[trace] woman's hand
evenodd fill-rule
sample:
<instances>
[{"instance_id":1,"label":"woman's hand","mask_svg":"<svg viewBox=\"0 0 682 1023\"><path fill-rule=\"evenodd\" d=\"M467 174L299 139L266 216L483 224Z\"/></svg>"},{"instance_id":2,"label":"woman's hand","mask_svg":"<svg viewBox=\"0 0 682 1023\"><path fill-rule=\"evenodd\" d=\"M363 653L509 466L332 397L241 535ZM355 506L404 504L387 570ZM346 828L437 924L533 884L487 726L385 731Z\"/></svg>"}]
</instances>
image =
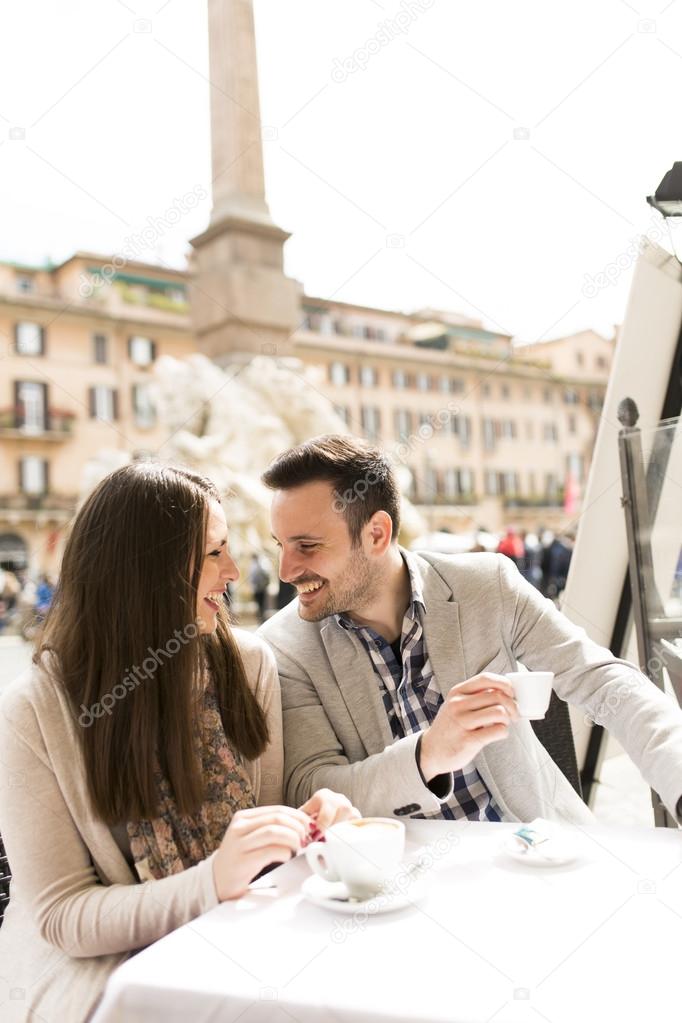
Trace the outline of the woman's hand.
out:
<instances>
[{"instance_id":1,"label":"woman's hand","mask_svg":"<svg viewBox=\"0 0 682 1023\"><path fill-rule=\"evenodd\" d=\"M268 806L236 811L213 860L213 874L217 897L222 902L243 895L252 879L269 864L286 862L306 844L310 836L313 822L306 812L286 806Z\"/></svg>"},{"instance_id":2,"label":"woman's hand","mask_svg":"<svg viewBox=\"0 0 682 1023\"><path fill-rule=\"evenodd\" d=\"M351 803L347 797L334 791L325 788L316 791L312 797L299 809L313 819L315 826L315 831L311 836L312 840L317 839L328 827L345 820L353 818L358 818L362 815Z\"/></svg>"}]
</instances>

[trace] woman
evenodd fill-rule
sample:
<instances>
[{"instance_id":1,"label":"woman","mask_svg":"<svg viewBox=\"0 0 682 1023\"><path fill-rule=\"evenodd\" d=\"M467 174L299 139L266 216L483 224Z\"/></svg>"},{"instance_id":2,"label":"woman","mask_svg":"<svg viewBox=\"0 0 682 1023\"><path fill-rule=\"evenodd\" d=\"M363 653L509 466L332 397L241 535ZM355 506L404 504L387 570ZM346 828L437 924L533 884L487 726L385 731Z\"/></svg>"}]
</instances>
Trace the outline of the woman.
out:
<instances>
[{"instance_id":1,"label":"woman","mask_svg":"<svg viewBox=\"0 0 682 1023\"><path fill-rule=\"evenodd\" d=\"M0 934L0 1000L2 1020L84 1020L90 1015L112 970L126 957L222 901L240 896L258 872L297 853L318 830L355 813L346 798L322 789L300 810L281 806L283 772L279 684L273 656L259 638L228 626L223 593L240 574L229 553L225 517L211 482L184 470L137 462L114 472L101 482L77 514L64 554L60 578L31 670L8 687L0 705L0 826L13 876L10 902Z\"/></svg>"}]
</instances>

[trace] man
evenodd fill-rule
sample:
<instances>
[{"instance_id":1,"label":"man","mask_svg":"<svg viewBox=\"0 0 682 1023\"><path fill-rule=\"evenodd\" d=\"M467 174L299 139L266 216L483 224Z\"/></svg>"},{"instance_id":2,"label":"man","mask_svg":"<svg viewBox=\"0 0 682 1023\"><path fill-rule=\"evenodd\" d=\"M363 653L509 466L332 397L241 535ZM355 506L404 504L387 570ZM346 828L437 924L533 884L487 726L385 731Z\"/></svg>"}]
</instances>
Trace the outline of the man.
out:
<instances>
[{"instance_id":1,"label":"man","mask_svg":"<svg viewBox=\"0 0 682 1023\"><path fill-rule=\"evenodd\" d=\"M343 792L363 814L483 820L530 820L538 816L578 823L591 821L591 814L537 740L528 720L520 720L505 672L517 670L517 660L529 669L555 671L558 696L580 706L593 719L608 726L673 812L682 791L682 713L634 667L593 642L522 577L509 558L495 554L438 555L409 553L397 544L400 496L387 457L350 436L323 436L281 454L262 477L273 491L272 528L280 553L280 577L296 586L299 597L268 621L259 631L275 652L282 684L286 796L291 805L300 805L320 786Z\"/></svg>"}]
</instances>

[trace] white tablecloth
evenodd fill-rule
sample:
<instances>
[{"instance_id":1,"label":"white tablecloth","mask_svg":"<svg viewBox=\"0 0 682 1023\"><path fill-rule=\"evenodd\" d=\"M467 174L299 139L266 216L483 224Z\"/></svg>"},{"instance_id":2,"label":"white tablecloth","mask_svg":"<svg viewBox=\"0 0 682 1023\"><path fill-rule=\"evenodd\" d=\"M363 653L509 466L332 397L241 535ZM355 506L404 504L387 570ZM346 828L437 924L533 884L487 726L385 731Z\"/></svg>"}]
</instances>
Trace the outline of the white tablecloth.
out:
<instances>
[{"instance_id":1,"label":"white tablecloth","mask_svg":"<svg viewBox=\"0 0 682 1023\"><path fill-rule=\"evenodd\" d=\"M576 1023L678 1020L682 1015L678 994L682 948L682 834L674 831L630 831L602 828L570 829L579 847L580 859L570 866L539 869L517 863L499 849L515 825L408 821L410 847L430 843L436 861L426 899L391 914L355 917L333 914L302 899L299 883L310 873L301 857L263 879L278 886L253 891L237 902L225 903L172 933L124 963L111 978L93 1023L270 1023L375 1023L379 1021L446 1021L452 1023L502 1023L517 1021Z\"/></svg>"}]
</instances>

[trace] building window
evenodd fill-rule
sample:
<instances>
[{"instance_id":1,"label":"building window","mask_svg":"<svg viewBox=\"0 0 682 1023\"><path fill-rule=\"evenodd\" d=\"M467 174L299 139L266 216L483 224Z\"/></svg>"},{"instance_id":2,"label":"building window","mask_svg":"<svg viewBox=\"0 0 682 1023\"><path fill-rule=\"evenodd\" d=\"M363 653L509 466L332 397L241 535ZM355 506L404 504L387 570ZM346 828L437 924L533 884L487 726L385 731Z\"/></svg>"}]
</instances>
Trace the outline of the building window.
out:
<instances>
[{"instance_id":1,"label":"building window","mask_svg":"<svg viewBox=\"0 0 682 1023\"><path fill-rule=\"evenodd\" d=\"M568 432L571 434L575 434L577 431L577 427L576 418L575 414L572 413L568 415Z\"/></svg>"},{"instance_id":2,"label":"building window","mask_svg":"<svg viewBox=\"0 0 682 1023\"><path fill-rule=\"evenodd\" d=\"M398 439L405 438L409 436L412 430L412 417L410 411L403 409L396 409L394 412L394 424L395 434Z\"/></svg>"},{"instance_id":3,"label":"building window","mask_svg":"<svg viewBox=\"0 0 682 1023\"><path fill-rule=\"evenodd\" d=\"M337 386L342 386L348 384L350 377L350 372L347 365L339 362L332 362L329 366L329 378L331 383Z\"/></svg>"},{"instance_id":4,"label":"building window","mask_svg":"<svg viewBox=\"0 0 682 1023\"><path fill-rule=\"evenodd\" d=\"M425 468L424 477L424 491L423 498L427 503L436 500L439 494L439 475L437 470L433 466L429 465Z\"/></svg>"},{"instance_id":5,"label":"building window","mask_svg":"<svg viewBox=\"0 0 682 1023\"><path fill-rule=\"evenodd\" d=\"M534 425L531 420L527 420L525 425L526 439L529 440L533 440L534 434Z\"/></svg>"},{"instance_id":6,"label":"building window","mask_svg":"<svg viewBox=\"0 0 682 1023\"><path fill-rule=\"evenodd\" d=\"M498 496L499 492L499 486L498 473L493 470L486 470L484 473L484 489L485 495L493 497Z\"/></svg>"},{"instance_id":7,"label":"building window","mask_svg":"<svg viewBox=\"0 0 682 1023\"><path fill-rule=\"evenodd\" d=\"M575 353L577 365L582 368L584 364L584 355L582 351L579 351Z\"/></svg>"},{"instance_id":8,"label":"building window","mask_svg":"<svg viewBox=\"0 0 682 1023\"><path fill-rule=\"evenodd\" d=\"M578 394L575 390L571 389L565 389L563 396L564 403L573 405L578 404L579 400Z\"/></svg>"},{"instance_id":9,"label":"building window","mask_svg":"<svg viewBox=\"0 0 682 1023\"><path fill-rule=\"evenodd\" d=\"M545 495L547 499L552 500L556 499L559 491L557 478L555 474L551 473L545 474Z\"/></svg>"},{"instance_id":10,"label":"building window","mask_svg":"<svg viewBox=\"0 0 682 1023\"><path fill-rule=\"evenodd\" d=\"M344 423L348 427L350 423L350 407L343 405L334 405L334 411Z\"/></svg>"},{"instance_id":11,"label":"building window","mask_svg":"<svg viewBox=\"0 0 682 1023\"><path fill-rule=\"evenodd\" d=\"M26 294L32 293L34 289L34 280L32 276L24 274L19 274L16 278L16 286L19 293Z\"/></svg>"},{"instance_id":12,"label":"building window","mask_svg":"<svg viewBox=\"0 0 682 1023\"><path fill-rule=\"evenodd\" d=\"M377 407L371 406L361 406L361 423L363 431L369 440L378 440L381 432L381 420L380 411Z\"/></svg>"},{"instance_id":13,"label":"building window","mask_svg":"<svg viewBox=\"0 0 682 1023\"><path fill-rule=\"evenodd\" d=\"M536 491L536 481L534 472L530 472L528 475L528 492L530 496L535 495Z\"/></svg>"},{"instance_id":14,"label":"building window","mask_svg":"<svg viewBox=\"0 0 682 1023\"><path fill-rule=\"evenodd\" d=\"M482 431L483 445L485 450L493 450L495 446L495 421L485 416L481 421L482 425Z\"/></svg>"},{"instance_id":15,"label":"building window","mask_svg":"<svg viewBox=\"0 0 682 1023\"><path fill-rule=\"evenodd\" d=\"M459 438L461 446L466 448L471 445L472 429L471 417L462 415L458 417L459 423Z\"/></svg>"},{"instance_id":16,"label":"building window","mask_svg":"<svg viewBox=\"0 0 682 1023\"><path fill-rule=\"evenodd\" d=\"M503 420L500 425L501 436L506 439L516 439L517 433L516 423L512 420Z\"/></svg>"},{"instance_id":17,"label":"building window","mask_svg":"<svg viewBox=\"0 0 682 1023\"><path fill-rule=\"evenodd\" d=\"M104 385L97 385L89 389L89 405L90 417L98 419L105 422L111 422L118 418L118 409L117 392L113 389Z\"/></svg>"},{"instance_id":18,"label":"building window","mask_svg":"<svg viewBox=\"0 0 682 1023\"><path fill-rule=\"evenodd\" d=\"M419 391L424 392L431 390L432 386L432 379L429 373L418 372L416 375L416 386Z\"/></svg>"},{"instance_id":19,"label":"building window","mask_svg":"<svg viewBox=\"0 0 682 1023\"><path fill-rule=\"evenodd\" d=\"M499 480L498 487L501 494L508 497L514 495L518 495L519 491L519 478L517 473L510 471L499 473Z\"/></svg>"},{"instance_id":20,"label":"building window","mask_svg":"<svg viewBox=\"0 0 682 1023\"><path fill-rule=\"evenodd\" d=\"M15 384L16 426L26 433L41 433L45 431L47 424L47 385L41 382L25 381L17 381Z\"/></svg>"},{"instance_id":21,"label":"building window","mask_svg":"<svg viewBox=\"0 0 682 1023\"><path fill-rule=\"evenodd\" d=\"M149 386L146 384L134 384L132 387L133 410L135 425L140 428L149 428L155 425L156 419L156 412L151 398Z\"/></svg>"},{"instance_id":22,"label":"building window","mask_svg":"<svg viewBox=\"0 0 682 1023\"><path fill-rule=\"evenodd\" d=\"M607 359L603 356L596 356L596 366L598 370L606 370L608 367Z\"/></svg>"},{"instance_id":23,"label":"building window","mask_svg":"<svg viewBox=\"0 0 682 1023\"><path fill-rule=\"evenodd\" d=\"M360 366L360 372L359 377L361 386L367 388L372 388L377 386L378 380L378 374L375 368L367 365Z\"/></svg>"},{"instance_id":24,"label":"building window","mask_svg":"<svg viewBox=\"0 0 682 1023\"><path fill-rule=\"evenodd\" d=\"M15 345L17 354L33 356L38 355L43 355L45 347L45 331L39 324L22 320L15 325Z\"/></svg>"},{"instance_id":25,"label":"building window","mask_svg":"<svg viewBox=\"0 0 682 1023\"><path fill-rule=\"evenodd\" d=\"M491 389L490 384L486 383L481 383L481 395L484 399L490 397Z\"/></svg>"},{"instance_id":26,"label":"building window","mask_svg":"<svg viewBox=\"0 0 682 1023\"><path fill-rule=\"evenodd\" d=\"M461 425L460 418L457 414L452 414L449 418L448 422L448 426L449 432L452 436L459 436Z\"/></svg>"},{"instance_id":27,"label":"building window","mask_svg":"<svg viewBox=\"0 0 682 1023\"><path fill-rule=\"evenodd\" d=\"M36 456L27 456L19 460L20 488L21 492L27 495L44 495L47 491L48 469L47 460Z\"/></svg>"},{"instance_id":28,"label":"building window","mask_svg":"<svg viewBox=\"0 0 682 1023\"><path fill-rule=\"evenodd\" d=\"M140 366L148 366L156 359L156 346L154 342L148 338L139 336L130 337L128 343L129 357L134 364Z\"/></svg>"},{"instance_id":29,"label":"building window","mask_svg":"<svg viewBox=\"0 0 682 1023\"><path fill-rule=\"evenodd\" d=\"M392 384L394 388L402 390L408 388L408 377L406 372L403 369L393 370L392 377Z\"/></svg>"},{"instance_id":30,"label":"building window","mask_svg":"<svg viewBox=\"0 0 682 1023\"><path fill-rule=\"evenodd\" d=\"M510 387L506 384L501 384L501 397L506 400L508 400L510 396Z\"/></svg>"},{"instance_id":31,"label":"building window","mask_svg":"<svg viewBox=\"0 0 682 1023\"><path fill-rule=\"evenodd\" d=\"M558 430L555 423L545 423L543 426L543 439L544 441L553 443L558 442Z\"/></svg>"},{"instance_id":32,"label":"building window","mask_svg":"<svg viewBox=\"0 0 682 1023\"><path fill-rule=\"evenodd\" d=\"M552 402L552 392L550 388L543 388L543 401L548 404Z\"/></svg>"},{"instance_id":33,"label":"building window","mask_svg":"<svg viewBox=\"0 0 682 1023\"><path fill-rule=\"evenodd\" d=\"M584 457L578 453L571 453L566 456L566 472L567 476L572 477L578 484L582 484L584 479Z\"/></svg>"},{"instance_id":34,"label":"building window","mask_svg":"<svg viewBox=\"0 0 682 1023\"><path fill-rule=\"evenodd\" d=\"M94 334L92 337L94 362L98 364L107 364L107 336L100 334Z\"/></svg>"},{"instance_id":35,"label":"building window","mask_svg":"<svg viewBox=\"0 0 682 1023\"><path fill-rule=\"evenodd\" d=\"M443 491L445 498L454 499L459 496L458 475L457 470L450 468L444 471L443 476Z\"/></svg>"}]
</instances>

